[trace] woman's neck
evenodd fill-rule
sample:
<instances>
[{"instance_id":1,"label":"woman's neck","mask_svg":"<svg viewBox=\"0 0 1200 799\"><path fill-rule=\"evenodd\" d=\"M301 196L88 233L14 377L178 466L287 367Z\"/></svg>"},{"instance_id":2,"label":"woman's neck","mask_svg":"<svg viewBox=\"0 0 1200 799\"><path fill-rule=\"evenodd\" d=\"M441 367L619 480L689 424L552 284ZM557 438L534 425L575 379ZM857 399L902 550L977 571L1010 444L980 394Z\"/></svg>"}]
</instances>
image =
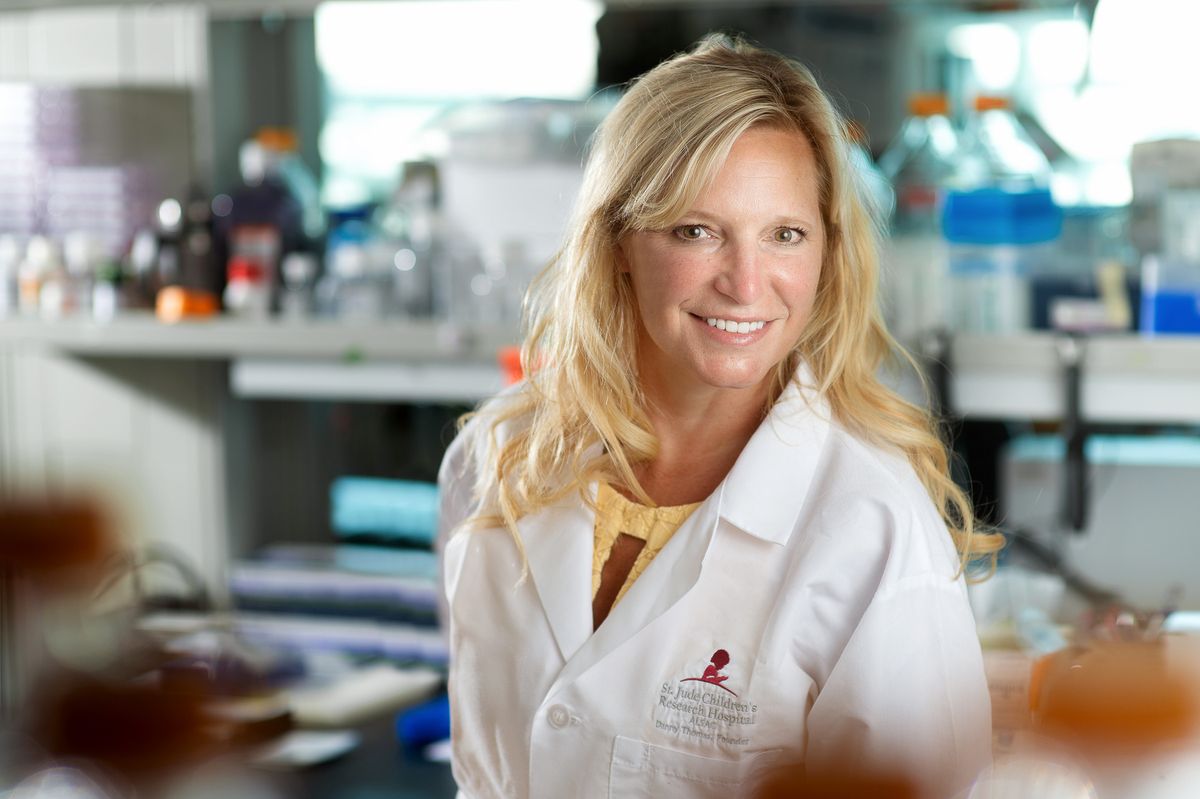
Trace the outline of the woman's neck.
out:
<instances>
[{"instance_id":1,"label":"woman's neck","mask_svg":"<svg viewBox=\"0 0 1200 799\"><path fill-rule=\"evenodd\" d=\"M644 490L657 505L666 506L690 504L706 499L727 475L763 418L766 401L766 385L760 389L718 389L690 392L648 390L648 413L659 443L658 453L651 462L635 465L635 473Z\"/></svg>"}]
</instances>

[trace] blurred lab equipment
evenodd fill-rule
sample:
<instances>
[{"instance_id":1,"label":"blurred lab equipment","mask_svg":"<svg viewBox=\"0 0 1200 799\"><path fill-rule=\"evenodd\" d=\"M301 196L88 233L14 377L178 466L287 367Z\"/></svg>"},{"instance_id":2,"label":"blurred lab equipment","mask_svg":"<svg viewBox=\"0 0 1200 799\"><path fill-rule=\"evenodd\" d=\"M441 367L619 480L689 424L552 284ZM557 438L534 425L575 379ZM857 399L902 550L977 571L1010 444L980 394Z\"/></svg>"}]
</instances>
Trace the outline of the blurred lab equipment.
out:
<instances>
[{"instance_id":1,"label":"blurred lab equipment","mask_svg":"<svg viewBox=\"0 0 1200 799\"><path fill-rule=\"evenodd\" d=\"M434 121L428 133L445 143L437 157L444 242L444 278L435 284L435 302L439 315L456 324L486 324L517 328L526 287L559 249L573 203L582 181L583 147L613 102L612 98L600 94L586 102L534 100L463 104Z\"/></svg>"},{"instance_id":2,"label":"blurred lab equipment","mask_svg":"<svg viewBox=\"0 0 1200 799\"><path fill-rule=\"evenodd\" d=\"M93 237L100 251L111 257L126 250L136 230L152 218L156 203L164 196L178 196L193 178L193 97L189 90L159 88L68 88L6 83L0 84L0 208L0 235L11 234L25 241L36 235L62 242L66 236L81 232Z\"/></svg>"},{"instance_id":3,"label":"blurred lab equipment","mask_svg":"<svg viewBox=\"0 0 1200 799\"><path fill-rule=\"evenodd\" d=\"M946 191L954 184L959 153L958 136L949 118L949 106L946 94L920 93L909 98L909 117L903 122L900 131L880 157L879 168L895 189L896 203L884 256L883 291L889 328L901 341L914 342L924 333L944 327L946 309L945 284L948 273L948 249L941 232L941 214Z\"/></svg>"},{"instance_id":4,"label":"blurred lab equipment","mask_svg":"<svg viewBox=\"0 0 1200 799\"><path fill-rule=\"evenodd\" d=\"M942 219L944 236L950 244L951 328L968 333L1009 334L1031 328L1031 286L1034 275L1047 267L1055 256L1054 243L1062 232L1062 213L1049 191L1050 168L1048 161L1024 131L1004 98L980 95L975 102L976 113L966 130L958 171L959 187L948 193Z\"/></svg>"},{"instance_id":5,"label":"blurred lab equipment","mask_svg":"<svg viewBox=\"0 0 1200 799\"><path fill-rule=\"evenodd\" d=\"M280 300L280 314L282 318L293 321L300 321L310 318L314 311L314 287L319 268L319 259L315 253L295 252L285 256L282 265L282 288Z\"/></svg>"},{"instance_id":6,"label":"blurred lab equipment","mask_svg":"<svg viewBox=\"0 0 1200 799\"><path fill-rule=\"evenodd\" d=\"M314 210L315 184L295 155L295 137L288 130L264 129L255 137L244 142L238 152L242 185L230 193L227 211L218 216L215 224L219 258L226 266L225 309L235 315L263 318L275 308L282 260L288 253L312 250L317 244L316 238L324 231L314 218L320 215L319 205Z\"/></svg>"},{"instance_id":7,"label":"blurred lab equipment","mask_svg":"<svg viewBox=\"0 0 1200 799\"><path fill-rule=\"evenodd\" d=\"M388 312L391 293L391 275L396 270L392 262L395 256L373 222L373 210L369 205L333 210L325 257L326 263L325 273L316 286L316 306L319 313L346 322L370 322L382 320Z\"/></svg>"},{"instance_id":8,"label":"blurred lab equipment","mask_svg":"<svg viewBox=\"0 0 1200 799\"><path fill-rule=\"evenodd\" d=\"M15 315L18 309L19 295L19 273L21 261L21 243L17 236L10 234L0 235L0 319Z\"/></svg>"},{"instance_id":9,"label":"blurred lab equipment","mask_svg":"<svg viewBox=\"0 0 1200 799\"><path fill-rule=\"evenodd\" d=\"M390 303L396 315L408 318L430 318L434 312L434 282L444 276L437 273L443 265L442 251L445 234L441 218L437 167L432 162L410 161L402 165L400 178L392 195L376 216L376 224L390 252L393 267Z\"/></svg>"},{"instance_id":10,"label":"blurred lab equipment","mask_svg":"<svg viewBox=\"0 0 1200 799\"><path fill-rule=\"evenodd\" d=\"M969 119L965 129L958 167L959 179L964 185L975 186L985 185L1015 193L1037 188L1046 188L1050 186L1051 168L1048 159L1019 121L1008 98L994 95L978 95L973 102L974 113Z\"/></svg>"},{"instance_id":11,"label":"blurred lab equipment","mask_svg":"<svg viewBox=\"0 0 1200 799\"><path fill-rule=\"evenodd\" d=\"M1147 436L1090 435L1084 446L1085 479L1091 487L1086 527L1077 535L1060 536L1057 504L1065 478L1063 465L1064 445L1056 436L1024 436L1011 441L1001 456L1002 498L1009 526L1030 530L1032 538L1060 556L1065 567L1113 590L1138 607L1159 608L1180 600L1193 605L1200 596L1200 578L1193 565L1200 561L1200 544L1195 537L1194 493L1200 474L1200 444L1193 436L1164 434Z\"/></svg>"}]
</instances>

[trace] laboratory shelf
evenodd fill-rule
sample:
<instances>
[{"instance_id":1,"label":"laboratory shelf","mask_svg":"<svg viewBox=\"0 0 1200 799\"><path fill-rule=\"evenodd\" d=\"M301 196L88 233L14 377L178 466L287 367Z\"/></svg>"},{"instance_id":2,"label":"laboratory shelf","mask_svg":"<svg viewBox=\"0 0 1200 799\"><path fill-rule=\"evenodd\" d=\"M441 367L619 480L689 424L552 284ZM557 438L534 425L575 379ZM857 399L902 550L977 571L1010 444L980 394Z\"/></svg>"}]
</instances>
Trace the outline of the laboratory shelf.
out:
<instances>
[{"instance_id":1,"label":"laboratory shelf","mask_svg":"<svg viewBox=\"0 0 1200 799\"><path fill-rule=\"evenodd\" d=\"M394 321L354 324L323 320L295 322L274 320L254 321L226 318L165 324L149 313L131 313L106 322L83 318L48 321L21 318L0 320L0 345L22 349L41 349L83 358L228 362L232 395L245 398L342 400L346 401L474 403L496 393L504 385L496 351L518 339L515 327L489 326L464 327L429 321Z\"/></svg>"},{"instance_id":2,"label":"laboratory shelf","mask_svg":"<svg viewBox=\"0 0 1200 799\"><path fill-rule=\"evenodd\" d=\"M1128 334L1114 334L1076 339L1081 347L1081 417L1086 421L1103 423L1200 424L1200 337L1146 337ZM954 410L966 418L1051 420L1062 418L1064 407L1063 353L1070 337L1046 332L1003 336L959 336L952 339L949 360L952 375L951 400Z\"/></svg>"},{"instance_id":3,"label":"laboratory shelf","mask_svg":"<svg viewBox=\"0 0 1200 799\"><path fill-rule=\"evenodd\" d=\"M491 395L503 385L495 353L518 339L515 326L453 326L445 323L401 320L352 325L333 321L250 321L227 318L164 325L146 312L101 322L85 319L65 319L52 322L27 319L0 319L0 345L29 345L77 356L229 361L230 387L235 396L253 398L473 402ZM1128 333L1081 338L1081 418L1100 423L1200 424L1200 336L1145 337ZM1068 336L1038 332L1003 336L959 335L950 340L951 401L956 412L967 418L1022 419L1059 419L1063 415L1064 395L1062 348Z\"/></svg>"},{"instance_id":4,"label":"laboratory shelf","mask_svg":"<svg viewBox=\"0 0 1200 799\"><path fill-rule=\"evenodd\" d=\"M225 359L245 357L334 359L349 363L371 360L463 361L494 362L497 349L516 340L515 327L490 326L462 327L439 322L398 320L374 323L350 324L325 319L296 322L274 320L252 321L225 317L168 324L160 322L151 313L130 313L105 322L85 318L67 318L51 321L18 318L0 320L0 344L10 343L40 345L73 354L102 356Z\"/></svg>"},{"instance_id":5,"label":"laboratory shelf","mask_svg":"<svg viewBox=\"0 0 1200 799\"><path fill-rule=\"evenodd\" d=\"M494 364L460 362L438 363L409 363L398 361L374 361L350 363L316 359L283 359L239 358L231 363L230 382L233 395L244 398L273 399L307 399L353 401L399 401L473 404L499 392L504 386L501 369Z\"/></svg>"}]
</instances>

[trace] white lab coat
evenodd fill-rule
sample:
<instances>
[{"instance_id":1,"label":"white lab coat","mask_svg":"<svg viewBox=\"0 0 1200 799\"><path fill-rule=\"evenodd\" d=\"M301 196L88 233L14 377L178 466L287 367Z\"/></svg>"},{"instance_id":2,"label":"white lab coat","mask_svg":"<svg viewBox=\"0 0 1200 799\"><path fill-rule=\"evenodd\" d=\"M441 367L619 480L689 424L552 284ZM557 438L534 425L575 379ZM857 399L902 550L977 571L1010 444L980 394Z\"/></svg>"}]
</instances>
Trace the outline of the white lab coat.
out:
<instances>
[{"instance_id":1,"label":"white lab coat","mask_svg":"<svg viewBox=\"0 0 1200 799\"><path fill-rule=\"evenodd\" d=\"M519 521L531 578L520 583L522 562L508 532L487 530L459 533L443 543L443 571L449 616L453 767L463 797L723 797L746 795L743 784L780 762L820 764L848 759L857 768L907 773L930 798L960 795L990 759L990 706L980 651L953 545L923 487L903 457L865 444L831 420L824 400L792 383L750 440L725 480L680 528L594 634L590 623L594 515L577 496ZM473 512L467 451L483 439L470 424L448 451L440 476L444 534ZM726 665L711 660L719 649L729 656Z\"/></svg>"}]
</instances>

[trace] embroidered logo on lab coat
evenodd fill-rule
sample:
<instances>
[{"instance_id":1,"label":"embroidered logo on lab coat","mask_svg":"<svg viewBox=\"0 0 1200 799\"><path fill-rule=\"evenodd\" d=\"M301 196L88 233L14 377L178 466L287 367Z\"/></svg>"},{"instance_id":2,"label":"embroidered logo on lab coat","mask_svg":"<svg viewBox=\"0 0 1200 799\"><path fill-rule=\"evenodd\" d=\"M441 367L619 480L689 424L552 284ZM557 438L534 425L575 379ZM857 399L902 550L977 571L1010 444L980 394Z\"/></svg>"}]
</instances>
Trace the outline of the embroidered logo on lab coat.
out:
<instances>
[{"instance_id":1,"label":"embroidered logo on lab coat","mask_svg":"<svg viewBox=\"0 0 1200 799\"><path fill-rule=\"evenodd\" d=\"M733 663L730 655L725 649L717 649L703 670L693 661L693 667L686 668L685 674L694 675L701 671L701 676L686 676L677 680L662 683L653 712L655 729L667 735L699 743L706 743L729 747L744 747L750 744L751 727L757 723L757 703L739 698L738 693L724 683L730 680L736 685L738 673L735 667L732 675L722 672Z\"/></svg>"},{"instance_id":2,"label":"embroidered logo on lab coat","mask_svg":"<svg viewBox=\"0 0 1200 799\"><path fill-rule=\"evenodd\" d=\"M730 662L730 655L723 649L719 649L713 655L709 664L701 677L684 678L681 682L698 681L715 685L736 697L736 692L721 684L729 678L719 672Z\"/></svg>"}]
</instances>

